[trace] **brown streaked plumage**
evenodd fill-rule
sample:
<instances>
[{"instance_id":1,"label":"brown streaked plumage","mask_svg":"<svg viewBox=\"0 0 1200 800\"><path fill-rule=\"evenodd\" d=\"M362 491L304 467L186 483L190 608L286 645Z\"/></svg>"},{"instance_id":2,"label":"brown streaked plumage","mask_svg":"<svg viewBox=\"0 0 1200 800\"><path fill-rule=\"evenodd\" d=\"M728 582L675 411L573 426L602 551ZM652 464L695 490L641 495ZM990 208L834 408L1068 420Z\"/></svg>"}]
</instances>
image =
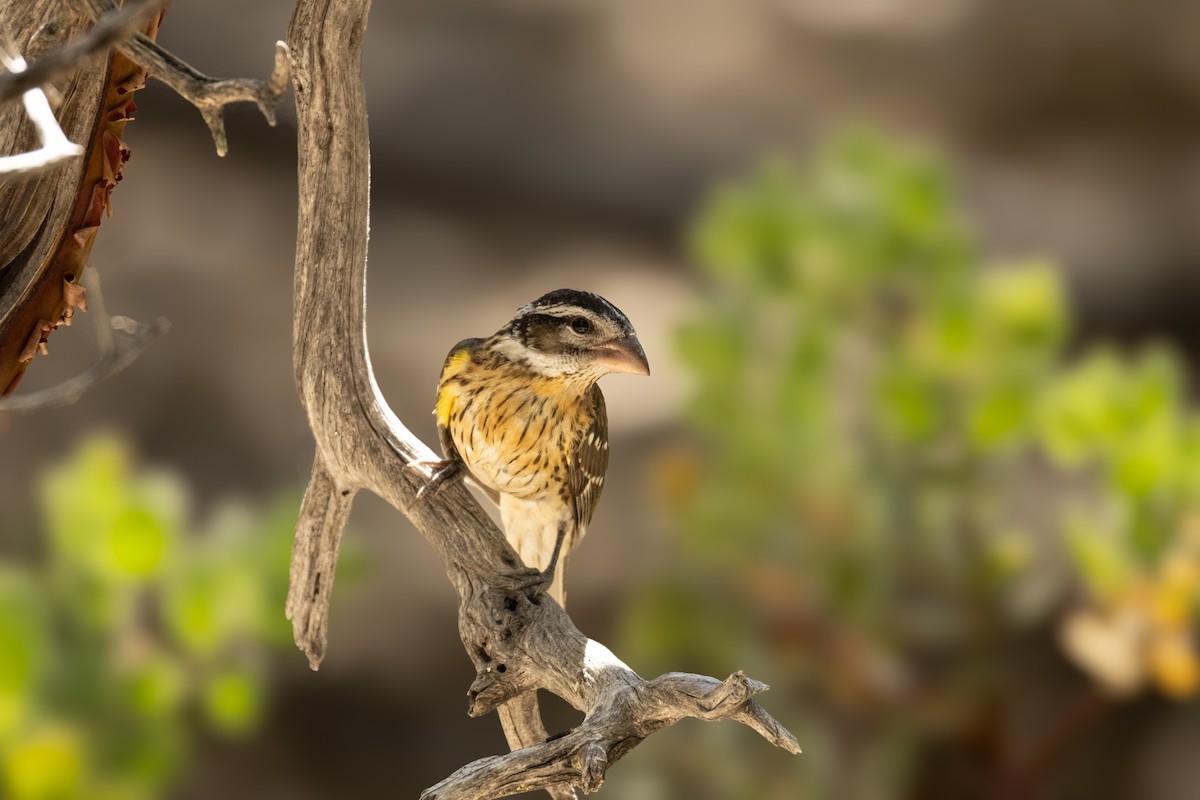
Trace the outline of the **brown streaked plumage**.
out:
<instances>
[{"instance_id":1,"label":"brown streaked plumage","mask_svg":"<svg viewBox=\"0 0 1200 800\"><path fill-rule=\"evenodd\" d=\"M597 294L558 289L521 308L507 325L487 339L465 339L451 350L440 374L435 411L447 474L463 467L500 507L506 536L527 565L554 574L549 593L562 604L566 601L563 583L567 555L585 533L601 494L608 461L607 417L603 396L596 382L611 372L650 374L646 357L626 316Z\"/></svg>"}]
</instances>

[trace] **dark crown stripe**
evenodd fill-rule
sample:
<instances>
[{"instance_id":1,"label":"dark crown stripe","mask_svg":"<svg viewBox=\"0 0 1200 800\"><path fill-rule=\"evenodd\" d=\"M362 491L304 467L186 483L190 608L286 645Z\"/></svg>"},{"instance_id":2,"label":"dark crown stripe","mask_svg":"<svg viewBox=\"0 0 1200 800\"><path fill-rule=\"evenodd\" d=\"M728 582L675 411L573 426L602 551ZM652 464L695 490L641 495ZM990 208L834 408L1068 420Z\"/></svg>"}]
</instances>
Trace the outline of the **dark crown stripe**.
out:
<instances>
[{"instance_id":1,"label":"dark crown stripe","mask_svg":"<svg viewBox=\"0 0 1200 800\"><path fill-rule=\"evenodd\" d=\"M539 313L556 316L570 313L578 309L583 309L616 322L623 328L632 331L632 325L624 314L607 300L593 293L569 289L560 289L548 293L530 303L518 311L519 315Z\"/></svg>"}]
</instances>

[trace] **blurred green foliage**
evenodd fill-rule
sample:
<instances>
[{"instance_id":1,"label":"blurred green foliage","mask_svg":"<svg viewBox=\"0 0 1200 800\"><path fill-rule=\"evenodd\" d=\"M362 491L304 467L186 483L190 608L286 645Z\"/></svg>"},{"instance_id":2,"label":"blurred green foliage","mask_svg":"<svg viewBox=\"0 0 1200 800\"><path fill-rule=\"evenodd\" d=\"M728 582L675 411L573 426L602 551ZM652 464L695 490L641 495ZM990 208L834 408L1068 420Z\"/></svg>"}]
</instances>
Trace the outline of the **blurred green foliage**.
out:
<instances>
[{"instance_id":1,"label":"blurred green foliage","mask_svg":"<svg viewBox=\"0 0 1200 800\"><path fill-rule=\"evenodd\" d=\"M290 644L291 632L281 612L286 594L290 543L298 502L292 497L260 512L231 503L221 508L203 529L193 527L185 486L171 474L136 468L127 447L117 438L101 437L90 440L40 480L40 502L45 525L45 555L38 566L0 562L0 796L13 800L136 800L161 796L181 774L200 722L220 735L241 736L253 731L261 718L267 694L265 655L268 646Z\"/></svg>"},{"instance_id":2,"label":"blurred green foliage","mask_svg":"<svg viewBox=\"0 0 1200 800\"><path fill-rule=\"evenodd\" d=\"M857 131L835 138L807 165L775 161L714 193L694 229L694 249L712 290L678 337L679 353L695 382L688 418L701 447L681 447L661 459L657 476L677 521L680 576L647 589L629 612L625 644L645 671L683 667L722 675L738 667L774 686L765 703L797 732L807 756L790 760L726 726L700 726L663 753L690 798L879 798L933 795L921 788L935 743L969 740L988 724L1015 681L1009 647L1021 630L1058 625L1066 652L1107 692L1126 695L1150 684L1181 700L1200 691L1194 634L1200 597L1200 418L1184 404L1180 360L1164 347L1126 355L1104 346L1067 359L1073 321L1055 266L1038 260L985 266L938 161Z\"/></svg>"}]
</instances>

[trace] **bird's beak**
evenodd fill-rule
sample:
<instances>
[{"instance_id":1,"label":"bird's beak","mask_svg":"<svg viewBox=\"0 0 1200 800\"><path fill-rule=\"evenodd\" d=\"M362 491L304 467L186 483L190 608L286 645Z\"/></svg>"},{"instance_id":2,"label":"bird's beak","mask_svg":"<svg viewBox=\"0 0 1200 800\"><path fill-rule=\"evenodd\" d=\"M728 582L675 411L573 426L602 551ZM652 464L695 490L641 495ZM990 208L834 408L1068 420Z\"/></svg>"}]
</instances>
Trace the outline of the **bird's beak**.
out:
<instances>
[{"instance_id":1,"label":"bird's beak","mask_svg":"<svg viewBox=\"0 0 1200 800\"><path fill-rule=\"evenodd\" d=\"M596 347L592 351L594 360L612 372L617 373L626 373L642 375L650 375L650 370L646 356L641 345L635 335L621 338Z\"/></svg>"}]
</instances>

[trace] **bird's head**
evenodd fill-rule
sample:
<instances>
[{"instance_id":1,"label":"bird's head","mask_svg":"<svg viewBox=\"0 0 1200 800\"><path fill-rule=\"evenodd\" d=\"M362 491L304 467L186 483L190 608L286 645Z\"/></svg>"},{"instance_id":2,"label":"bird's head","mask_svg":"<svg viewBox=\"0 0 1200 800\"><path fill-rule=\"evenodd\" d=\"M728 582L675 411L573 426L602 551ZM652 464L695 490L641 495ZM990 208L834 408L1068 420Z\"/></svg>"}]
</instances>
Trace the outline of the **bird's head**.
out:
<instances>
[{"instance_id":1,"label":"bird's head","mask_svg":"<svg viewBox=\"0 0 1200 800\"><path fill-rule=\"evenodd\" d=\"M649 365L642 347L628 318L612 304L598 295L576 290L560 289L544 295L519 309L513 318L497 337L507 341L506 355L514 361L525 363L535 372L548 377L568 377L594 381L606 374L618 372L649 375Z\"/></svg>"}]
</instances>

